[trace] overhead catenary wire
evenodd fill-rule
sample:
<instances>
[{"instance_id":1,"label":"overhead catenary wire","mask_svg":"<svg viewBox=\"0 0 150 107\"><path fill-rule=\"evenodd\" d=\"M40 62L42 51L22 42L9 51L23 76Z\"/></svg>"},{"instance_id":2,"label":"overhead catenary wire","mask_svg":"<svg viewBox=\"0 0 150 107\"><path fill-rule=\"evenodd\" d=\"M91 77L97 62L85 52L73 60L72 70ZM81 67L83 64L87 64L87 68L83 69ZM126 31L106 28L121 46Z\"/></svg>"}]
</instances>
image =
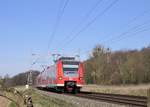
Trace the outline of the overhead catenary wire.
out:
<instances>
[{"instance_id":1,"label":"overhead catenary wire","mask_svg":"<svg viewBox=\"0 0 150 107\"><path fill-rule=\"evenodd\" d=\"M149 21L147 21L141 24L135 26L120 34L116 36L106 40L101 43L104 43L111 42L115 40L116 39L120 38L126 35L135 30L136 30L141 27L145 25L150 23L150 19Z\"/></svg>"},{"instance_id":2,"label":"overhead catenary wire","mask_svg":"<svg viewBox=\"0 0 150 107\"><path fill-rule=\"evenodd\" d=\"M88 23L75 34L72 38L63 45L62 46L62 47L66 46L79 36L79 34L86 30L89 26L93 24L97 19L103 15L104 15L105 11L106 12L120 0L114 0L114 1L110 3L108 7L107 7L101 12L97 15Z\"/></svg>"},{"instance_id":3,"label":"overhead catenary wire","mask_svg":"<svg viewBox=\"0 0 150 107\"><path fill-rule=\"evenodd\" d=\"M113 44L118 42L129 37L131 37L136 36L136 35L150 30L150 28L147 28L140 30L136 32L135 32L132 34L125 36L124 36L120 38L116 39L116 41L112 41L111 43Z\"/></svg>"},{"instance_id":4,"label":"overhead catenary wire","mask_svg":"<svg viewBox=\"0 0 150 107\"><path fill-rule=\"evenodd\" d=\"M52 30L51 34L49 38L48 45L48 50L50 46L54 35L55 35L56 30L59 23L61 10L64 0L61 0L60 4L59 5L58 11L55 23L53 27L53 32Z\"/></svg>"},{"instance_id":5,"label":"overhead catenary wire","mask_svg":"<svg viewBox=\"0 0 150 107\"><path fill-rule=\"evenodd\" d=\"M111 42L113 45L114 43L118 42L126 38L131 37L137 35L139 33L145 32L150 30L150 28L142 27L143 26L147 24L150 24L150 21L145 22L145 23L141 24L140 26L137 26L138 29L134 29L133 31L129 32L126 33L126 34L123 34L119 36L119 35L116 37L111 39L110 41L107 42ZM139 27L141 27L140 29ZM133 32L134 31L134 32Z\"/></svg>"},{"instance_id":6,"label":"overhead catenary wire","mask_svg":"<svg viewBox=\"0 0 150 107\"><path fill-rule=\"evenodd\" d=\"M98 0L92 7L85 15L81 20L71 31L62 41L60 44L59 42L59 46L61 44L66 40L71 37L69 36L74 33L76 29L78 29L83 23L87 21L87 18L88 20L90 16L99 5L100 5L103 0Z\"/></svg>"},{"instance_id":7,"label":"overhead catenary wire","mask_svg":"<svg viewBox=\"0 0 150 107\"><path fill-rule=\"evenodd\" d=\"M56 34L57 30L58 30L61 19L65 11L65 7L66 9L68 2L69 4L69 0L60 0L60 3L58 8L58 12L56 18L56 20L54 24L53 29L51 33L49 39L48 37L48 41L46 53L47 55L47 51L48 49L48 54L50 49L50 48L53 41L54 37ZM38 59L31 65L35 65L33 64L38 62L37 61L40 59Z\"/></svg>"},{"instance_id":8,"label":"overhead catenary wire","mask_svg":"<svg viewBox=\"0 0 150 107\"><path fill-rule=\"evenodd\" d=\"M150 12L150 10L145 10L143 11L136 16L134 17L125 24L126 27L130 26L130 24L134 22L145 15L146 14ZM83 54L87 52L90 52L90 50L83 52ZM124 34L121 34L125 36L126 35L125 31ZM102 44L104 41L103 39ZM127 35L129 33L128 31ZM136 31L136 26L135 29ZM146 22L145 24L147 24ZM143 25L144 25L144 24L143 23ZM142 25L141 24L141 26L142 26ZM140 26L139 25L139 27L140 27ZM121 26L121 28L122 28L122 27ZM138 28L138 27L137 26L137 28ZM131 30L132 30L132 29L131 28ZM107 35L107 37L108 37L108 36Z\"/></svg>"},{"instance_id":9,"label":"overhead catenary wire","mask_svg":"<svg viewBox=\"0 0 150 107\"><path fill-rule=\"evenodd\" d=\"M150 19L149 21L145 21L144 23L137 25L133 27L127 31L124 32L114 38L110 39L106 41L105 42L105 43L110 42L112 43L110 44L114 44L124 39L130 37L138 35L137 34L145 32L150 30L150 28L146 28L144 25L150 24ZM83 52L82 53L82 54L86 54L90 52L91 52L91 50L87 50Z\"/></svg>"},{"instance_id":10,"label":"overhead catenary wire","mask_svg":"<svg viewBox=\"0 0 150 107\"><path fill-rule=\"evenodd\" d=\"M142 17L146 14L150 12L150 10L144 10L144 11L140 13L136 16L134 17L123 26L122 27L118 27L122 29L124 27L129 27L131 23L135 22L137 20ZM110 37L112 37L112 35L108 35L107 38ZM107 40L103 40L102 43L106 41Z\"/></svg>"},{"instance_id":11,"label":"overhead catenary wire","mask_svg":"<svg viewBox=\"0 0 150 107\"><path fill-rule=\"evenodd\" d=\"M80 31L75 34L77 36L75 36L69 40L66 44L67 44L71 43L74 39L78 37L80 33L81 33L85 30L88 29L84 27L81 29L80 30ZM145 12L137 17L133 18L134 19L130 21L132 22L128 22L131 23L137 20L138 18L139 17L140 17L144 14L148 12L146 10ZM123 32L122 35L118 38L120 38L128 34L130 34L130 32L126 31L128 32ZM137 30L136 26L134 29L135 30ZM90 24L88 25L87 23L88 27L92 24ZM83 31L81 30L83 29ZM131 31L132 33L132 30ZM141 32L142 32L142 31L141 30Z\"/></svg>"},{"instance_id":12,"label":"overhead catenary wire","mask_svg":"<svg viewBox=\"0 0 150 107\"><path fill-rule=\"evenodd\" d=\"M142 24L138 25L134 27L128 31L124 32L121 34L120 33L120 38L118 35L116 39L119 40L115 42L115 41L110 42L112 43L116 43L117 42L128 37L137 35L139 33L145 32L150 30L150 29L143 29L143 31L141 27L141 29L138 28L149 23L149 22L149 21ZM149 11L149 10L146 10L140 13L140 14L136 16L127 23L126 25L129 26L129 24L130 24L142 17L144 17L142 16L150 12ZM90 52L90 50L86 51L85 51L81 54L85 54ZM127 35L131 33L132 33L132 29L134 31L133 35Z\"/></svg>"},{"instance_id":13,"label":"overhead catenary wire","mask_svg":"<svg viewBox=\"0 0 150 107\"><path fill-rule=\"evenodd\" d=\"M57 29L58 29L61 19L65 11L65 8L66 8L68 3L69 3L69 0L66 0L64 4L63 7L62 7L62 4L63 4L62 0L61 1L60 5L59 5L58 14L57 14L56 23L54 24L54 29L51 34L48 42L48 50L49 50L49 48L51 47L51 44L52 44L54 37L57 31ZM61 7L62 7L62 8Z\"/></svg>"},{"instance_id":14,"label":"overhead catenary wire","mask_svg":"<svg viewBox=\"0 0 150 107\"><path fill-rule=\"evenodd\" d=\"M144 10L144 11L140 13L140 14L136 16L127 23L127 25L128 25L134 22L145 15L146 14L150 12L150 10Z\"/></svg>"}]
</instances>

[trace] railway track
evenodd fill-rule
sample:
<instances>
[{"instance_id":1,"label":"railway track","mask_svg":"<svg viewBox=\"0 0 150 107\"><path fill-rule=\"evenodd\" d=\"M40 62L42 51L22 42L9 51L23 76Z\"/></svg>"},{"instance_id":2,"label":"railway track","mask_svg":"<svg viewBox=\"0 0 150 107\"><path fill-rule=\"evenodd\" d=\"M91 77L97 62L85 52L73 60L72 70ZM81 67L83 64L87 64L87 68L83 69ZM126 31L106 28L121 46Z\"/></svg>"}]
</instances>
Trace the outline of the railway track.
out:
<instances>
[{"instance_id":1,"label":"railway track","mask_svg":"<svg viewBox=\"0 0 150 107\"><path fill-rule=\"evenodd\" d=\"M77 97L89 99L93 100L102 101L110 103L118 104L123 105L129 105L129 107L147 107L148 98L143 96L134 96L128 95L112 94L101 93L91 92L81 91L80 93L76 94L62 93L63 94L71 96L75 96ZM47 91L46 89L45 91ZM56 93L55 91L54 93Z\"/></svg>"},{"instance_id":2,"label":"railway track","mask_svg":"<svg viewBox=\"0 0 150 107\"><path fill-rule=\"evenodd\" d=\"M89 92L80 92L80 93L73 95L74 94L70 94L68 95L79 97L90 99L95 100L107 102L119 104L132 106L133 107L147 107L147 97L137 96L124 95L114 94L99 93Z\"/></svg>"}]
</instances>

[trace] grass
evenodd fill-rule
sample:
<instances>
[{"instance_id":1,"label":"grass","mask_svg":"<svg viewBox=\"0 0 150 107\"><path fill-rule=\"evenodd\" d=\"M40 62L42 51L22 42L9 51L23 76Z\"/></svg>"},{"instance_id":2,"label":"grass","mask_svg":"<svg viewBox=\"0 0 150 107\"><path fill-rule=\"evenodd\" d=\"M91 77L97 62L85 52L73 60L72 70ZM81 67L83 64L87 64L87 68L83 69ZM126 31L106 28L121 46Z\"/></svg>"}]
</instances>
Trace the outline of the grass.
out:
<instances>
[{"instance_id":1,"label":"grass","mask_svg":"<svg viewBox=\"0 0 150 107\"><path fill-rule=\"evenodd\" d=\"M110 86L94 85L85 85L82 90L85 91L97 92L106 93L120 94L127 95L143 96L149 97L148 98L148 107L150 107L150 86L149 84L147 85L130 85L122 86L124 85L118 86Z\"/></svg>"},{"instance_id":2,"label":"grass","mask_svg":"<svg viewBox=\"0 0 150 107\"><path fill-rule=\"evenodd\" d=\"M110 86L94 85L85 85L82 90L86 91L99 92L106 93L123 94L129 95L144 96L148 96L149 103L148 104L149 106L147 107L150 107L150 85L130 85L122 86L124 85L118 86ZM32 91L34 90L30 91L29 92L29 93L32 97L33 102L34 106L35 107L71 107L74 105L69 104L64 101L63 101L53 98L50 97L42 94L40 94L36 91ZM18 88L20 91L24 91L24 88L22 87L18 87Z\"/></svg>"},{"instance_id":3,"label":"grass","mask_svg":"<svg viewBox=\"0 0 150 107\"><path fill-rule=\"evenodd\" d=\"M85 85L82 90L87 91L97 92L106 93L122 94L130 95L143 96L147 96L147 91L150 87L150 85L128 85L124 86L122 85L118 86L114 86L108 85L110 86L96 85Z\"/></svg>"},{"instance_id":4,"label":"grass","mask_svg":"<svg viewBox=\"0 0 150 107\"><path fill-rule=\"evenodd\" d=\"M26 90L25 87L21 86L22 87L16 87L14 88L18 90L16 91L19 91L24 97L24 95L28 95L31 96L33 103L34 107L72 107L74 106L70 103L65 102L65 101L54 98L52 98L46 95L38 93L37 91L32 89L33 88ZM15 94L13 97L12 93L7 93L8 96L11 96L11 98L16 99L17 103L17 104L22 104L22 106L20 107L27 107L21 103L19 103L20 101L20 100L15 98L16 96ZM9 102L8 107L17 107L14 102Z\"/></svg>"},{"instance_id":5,"label":"grass","mask_svg":"<svg viewBox=\"0 0 150 107\"><path fill-rule=\"evenodd\" d=\"M60 100L53 98L43 95L39 94L35 92L32 92L32 96L31 94L33 102L33 103L35 107L71 107L72 105Z\"/></svg>"},{"instance_id":6,"label":"grass","mask_svg":"<svg viewBox=\"0 0 150 107\"><path fill-rule=\"evenodd\" d=\"M16 106L14 102L11 102L8 107L16 107Z\"/></svg>"},{"instance_id":7,"label":"grass","mask_svg":"<svg viewBox=\"0 0 150 107\"><path fill-rule=\"evenodd\" d=\"M30 95L32 98L33 103L34 107L73 107L73 105L61 100L54 98L49 97L49 96L38 93L37 91L32 89L32 88L28 90L24 90L26 89L23 87L16 87L16 89L20 92L25 94L23 95Z\"/></svg>"}]
</instances>

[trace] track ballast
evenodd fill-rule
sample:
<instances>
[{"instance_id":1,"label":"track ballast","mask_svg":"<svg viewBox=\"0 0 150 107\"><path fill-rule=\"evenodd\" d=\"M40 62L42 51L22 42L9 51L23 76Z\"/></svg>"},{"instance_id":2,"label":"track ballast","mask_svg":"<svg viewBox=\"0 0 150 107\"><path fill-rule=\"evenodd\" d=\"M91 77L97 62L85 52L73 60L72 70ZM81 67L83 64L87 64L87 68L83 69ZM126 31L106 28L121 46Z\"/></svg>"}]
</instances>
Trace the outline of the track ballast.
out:
<instances>
[{"instance_id":1,"label":"track ballast","mask_svg":"<svg viewBox=\"0 0 150 107\"><path fill-rule=\"evenodd\" d=\"M126 105L128 105L136 107L147 107L147 97L139 96L124 95L116 94L109 94L103 93L87 92L83 92L83 91L77 94L70 94L68 95L73 95L73 96L85 98L89 99L102 101L107 102L119 104Z\"/></svg>"}]
</instances>

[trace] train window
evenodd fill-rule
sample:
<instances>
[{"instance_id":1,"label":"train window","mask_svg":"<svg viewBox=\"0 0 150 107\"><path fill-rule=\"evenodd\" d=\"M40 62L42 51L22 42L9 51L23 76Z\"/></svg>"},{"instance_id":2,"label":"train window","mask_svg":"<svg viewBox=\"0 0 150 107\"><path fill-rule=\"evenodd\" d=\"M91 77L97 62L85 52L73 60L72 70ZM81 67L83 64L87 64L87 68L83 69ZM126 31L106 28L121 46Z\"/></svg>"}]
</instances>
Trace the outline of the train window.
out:
<instances>
[{"instance_id":1,"label":"train window","mask_svg":"<svg viewBox=\"0 0 150 107\"><path fill-rule=\"evenodd\" d=\"M58 59L60 60L75 60L75 57L62 57L60 58Z\"/></svg>"},{"instance_id":2,"label":"train window","mask_svg":"<svg viewBox=\"0 0 150 107\"><path fill-rule=\"evenodd\" d=\"M63 68L64 76L71 77L77 77L78 75L78 69L73 69L65 68L64 70Z\"/></svg>"},{"instance_id":3,"label":"train window","mask_svg":"<svg viewBox=\"0 0 150 107\"><path fill-rule=\"evenodd\" d=\"M63 68L64 71L78 71L78 68Z\"/></svg>"},{"instance_id":4,"label":"train window","mask_svg":"<svg viewBox=\"0 0 150 107\"><path fill-rule=\"evenodd\" d=\"M77 77L78 75L79 62L75 61L63 61L63 68L64 76L71 77Z\"/></svg>"},{"instance_id":5,"label":"train window","mask_svg":"<svg viewBox=\"0 0 150 107\"><path fill-rule=\"evenodd\" d=\"M63 61L63 63L62 61L63 65L79 65L79 62L77 61Z\"/></svg>"}]
</instances>

